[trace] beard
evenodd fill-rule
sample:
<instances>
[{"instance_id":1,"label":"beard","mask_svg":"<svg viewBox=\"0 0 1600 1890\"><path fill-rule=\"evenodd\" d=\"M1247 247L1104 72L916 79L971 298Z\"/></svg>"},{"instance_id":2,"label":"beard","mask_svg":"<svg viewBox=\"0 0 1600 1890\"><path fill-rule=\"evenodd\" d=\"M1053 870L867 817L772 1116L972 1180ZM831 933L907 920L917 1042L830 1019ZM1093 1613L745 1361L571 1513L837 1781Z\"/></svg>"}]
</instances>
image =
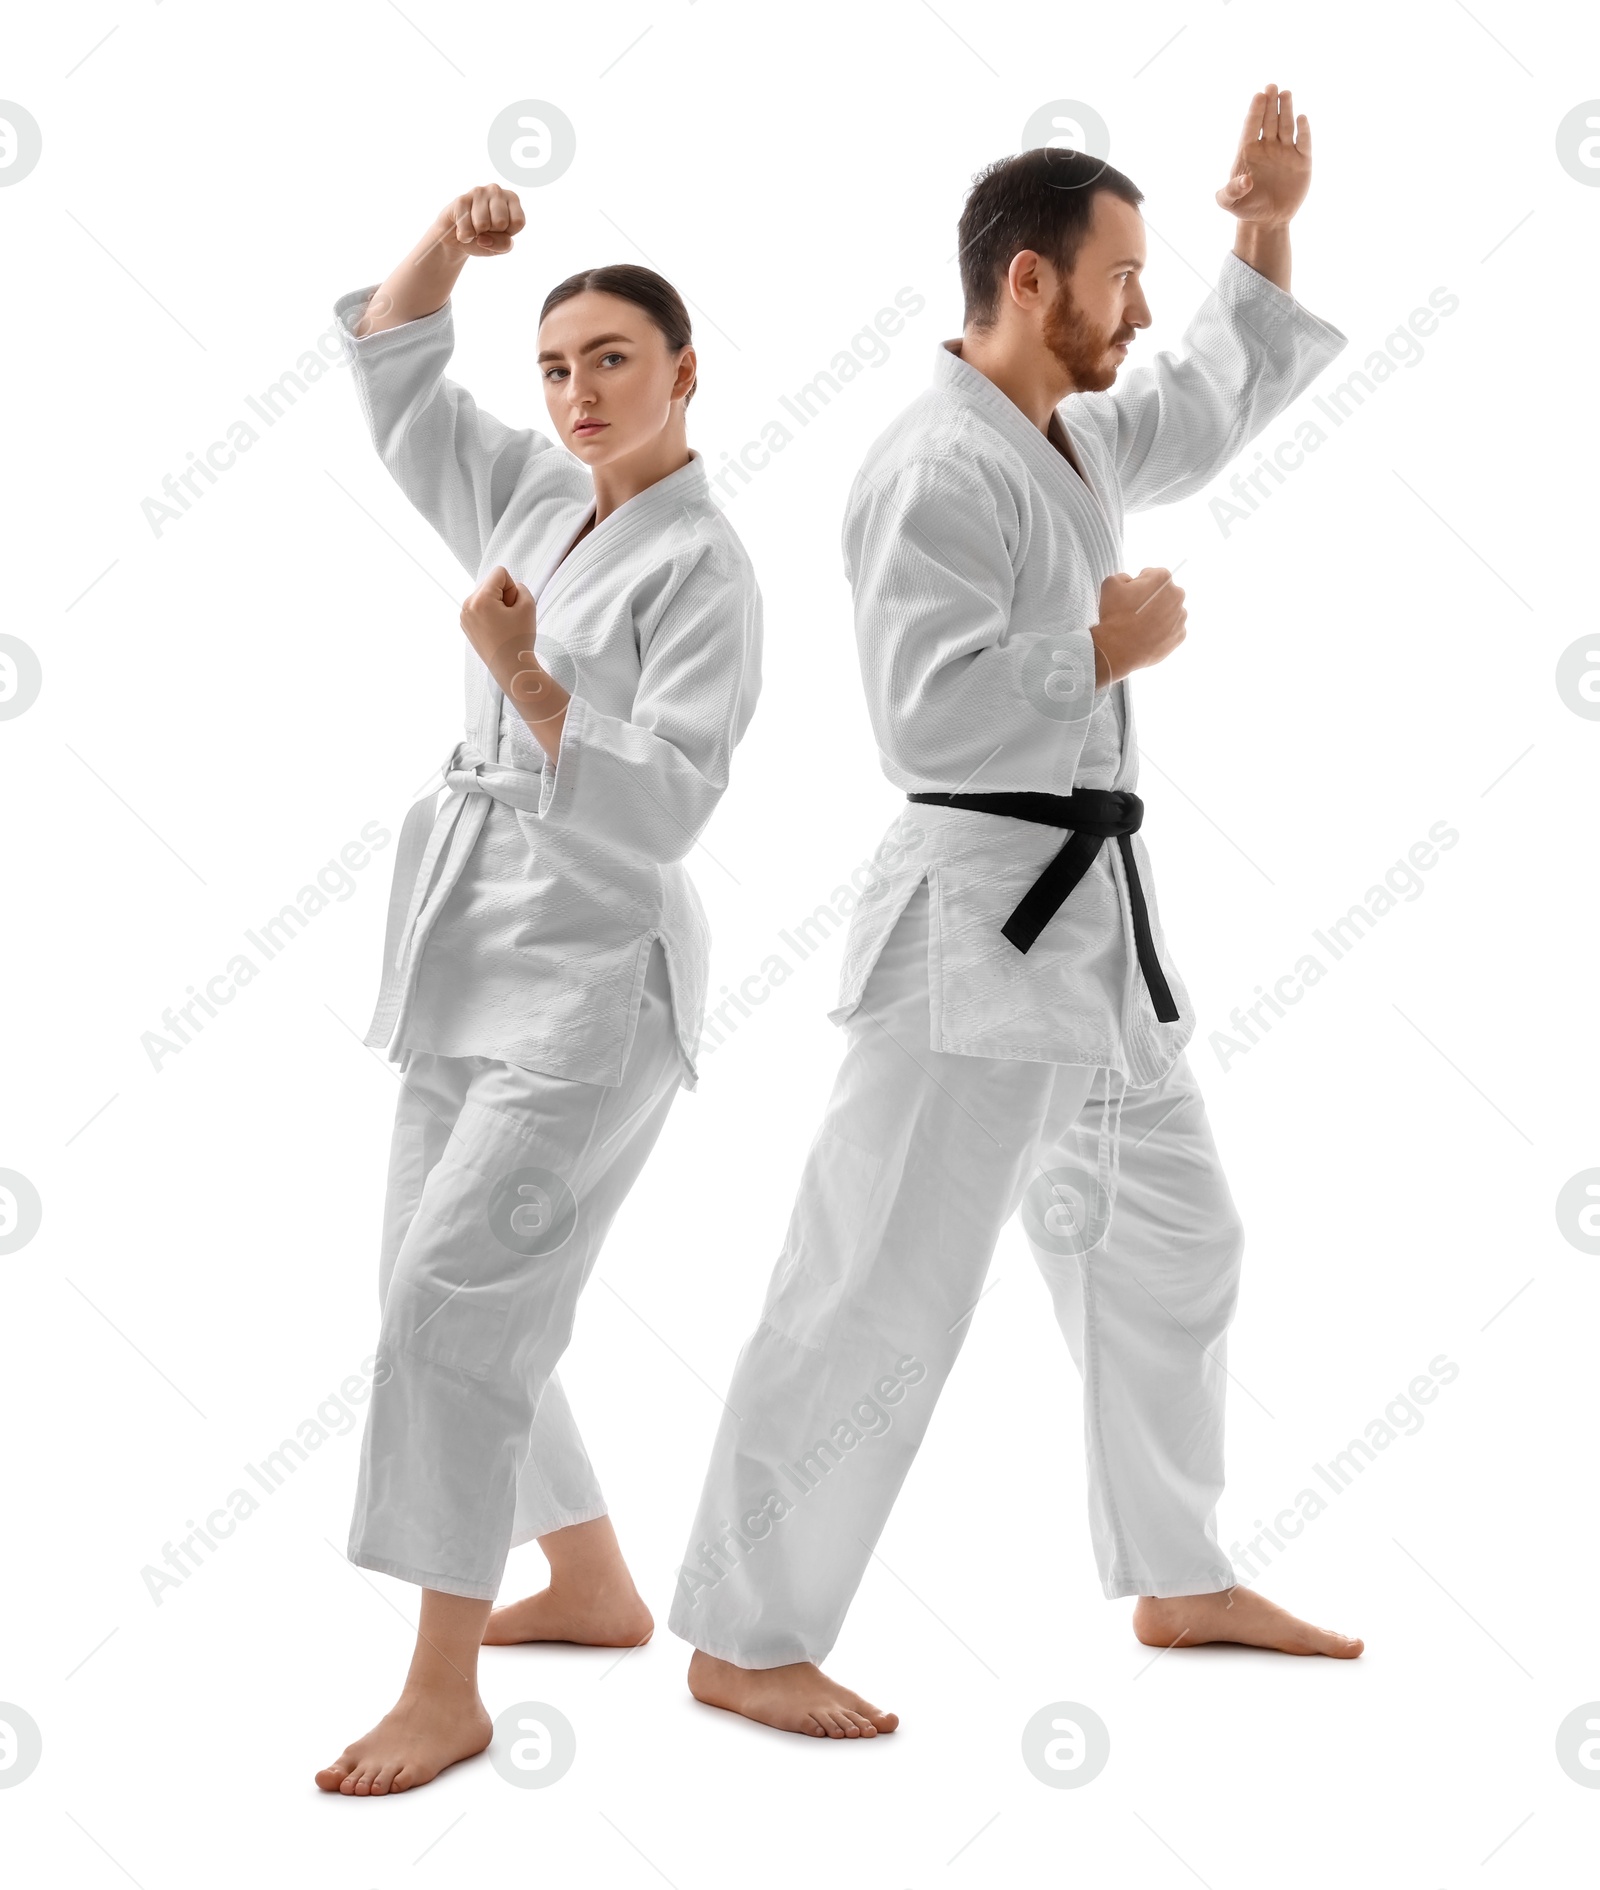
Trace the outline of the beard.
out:
<instances>
[{"instance_id":1,"label":"beard","mask_svg":"<svg viewBox=\"0 0 1600 1890\"><path fill-rule=\"evenodd\" d=\"M1109 354L1113 344L1131 340L1136 330L1130 328L1109 333L1096 328L1072 299L1069 286L1064 280L1045 318L1042 337L1046 345L1070 374L1075 391L1102 392L1113 384L1120 363Z\"/></svg>"}]
</instances>

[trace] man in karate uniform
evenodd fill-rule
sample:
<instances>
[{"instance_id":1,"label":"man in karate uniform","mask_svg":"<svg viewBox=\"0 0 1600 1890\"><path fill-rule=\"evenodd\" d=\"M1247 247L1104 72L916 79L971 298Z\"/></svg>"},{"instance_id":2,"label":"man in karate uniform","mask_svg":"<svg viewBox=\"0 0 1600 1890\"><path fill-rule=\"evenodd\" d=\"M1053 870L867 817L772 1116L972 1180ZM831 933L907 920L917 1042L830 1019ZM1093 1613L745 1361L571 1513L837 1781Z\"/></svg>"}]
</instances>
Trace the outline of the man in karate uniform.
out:
<instances>
[{"instance_id":1,"label":"man in karate uniform","mask_svg":"<svg viewBox=\"0 0 1600 1890\"><path fill-rule=\"evenodd\" d=\"M1019 1209L1083 1385L1092 1536L1105 1594L1136 1597L1135 1633L1152 1646L1220 1640L1350 1658L1362 1643L1312 1627L1235 1582L1214 1530L1222 1477L1226 1345L1243 1237L1184 1050L1194 1017L1163 942L1140 820L1129 671L1159 661L1183 638L1183 596L1164 571L1119 575L1123 512L1195 494L1341 350L1345 338L1290 297L1288 223L1309 185L1309 126L1273 86L1253 99L1239 155L1218 202L1239 218L1237 242L1176 357L1163 354L1112 389L1129 344L1151 318L1139 284L1146 239L1135 186L1086 154L1039 148L992 166L975 182L960 223L965 333L938 351L933 384L874 444L851 492L843 534L863 676L885 773L909 798L885 852L893 864L851 921L837 1010L849 1047L808 1160L759 1326L739 1357L669 1622L695 1649L689 1685L699 1699L811 1736L870 1736L898 1722L820 1672L963 1339L1002 1225Z\"/></svg>"}]
</instances>

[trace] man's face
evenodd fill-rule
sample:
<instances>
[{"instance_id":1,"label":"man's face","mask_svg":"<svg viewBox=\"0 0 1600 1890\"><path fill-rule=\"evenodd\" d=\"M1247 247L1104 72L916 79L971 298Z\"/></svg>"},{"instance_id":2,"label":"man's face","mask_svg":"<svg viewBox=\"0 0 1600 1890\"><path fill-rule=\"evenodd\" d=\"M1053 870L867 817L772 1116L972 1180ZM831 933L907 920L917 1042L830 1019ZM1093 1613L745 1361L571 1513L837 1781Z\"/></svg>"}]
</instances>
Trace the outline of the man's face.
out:
<instances>
[{"instance_id":1,"label":"man's face","mask_svg":"<svg viewBox=\"0 0 1600 1890\"><path fill-rule=\"evenodd\" d=\"M1043 319L1042 339L1068 372L1077 391L1101 391L1111 386L1137 330L1149 326L1151 317L1139 283L1145 259L1145 231L1139 210L1103 189L1094 194L1091 223L1069 274L1059 280L1059 288Z\"/></svg>"}]
</instances>

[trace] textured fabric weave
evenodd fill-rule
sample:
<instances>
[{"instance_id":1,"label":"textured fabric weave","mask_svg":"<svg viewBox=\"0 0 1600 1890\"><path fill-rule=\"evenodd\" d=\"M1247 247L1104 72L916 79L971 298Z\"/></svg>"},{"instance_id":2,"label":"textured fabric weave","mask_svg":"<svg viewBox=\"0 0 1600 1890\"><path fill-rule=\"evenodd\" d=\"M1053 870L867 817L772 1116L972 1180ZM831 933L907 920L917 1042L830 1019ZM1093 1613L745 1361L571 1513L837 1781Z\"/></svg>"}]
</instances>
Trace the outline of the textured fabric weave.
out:
<instances>
[{"instance_id":1,"label":"textured fabric weave","mask_svg":"<svg viewBox=\"0 0 1600 1890\"><path fill-rule=\"evenodd\" d=\"M1196 493L1339 353L1346 338L1230 253L1215 288L1187 328L1182 356L1162 353L1103 393L1071 395L1056 412L1089 483L1006 395L946 342L937 351L933 384L874 443L850 494L842 537L863 679L884 773L902 791L1070 793L1076 787L1135 789L1139 755L1127 682L1096 691L1092 637L1103 579L1121 569L1124 512ZM1102 854L1025 957L1001 936L1001 925L1062 843L1059 833L982 813L916 806L895 820L891 868L853 915L833 1019L842 1023L855 1010L882 945L917 884L930 884L931 1048L968 1055L1109 1066L1137 1085L1151 1083L1172 1066L1193 1031L1193 1012L1164 942L1144 835L1133 841L1158 951L1180 1011L1176 1023L1159 1023L1136 967L1126 882L1116 848Z\"/></svg>"},{"instance_id":2,"label":"textured fabric weave","mask_svg":"<svg viewBox=\"0 0 1600 1890\"><path fill-rule=\"evenodd\" d=\"M406 922L400 929L395 1004L382 1002L367 1040L391 1051L487 1057L595 1084L620 1083L634 1032L652 938L661 938L668 961L678 1045L692 1088L709 961L709 929L683 861L714 811L759 692L763 608L752 568L736 535L712 500L700 457L624 504L573 545L594 506L589 469L538 430L506 428L444 374L454 346L450 303L425 318L357 339L352 332L374 291L369 286L336 302L363 412L383 463L475 582L501 564L537 598L537 646L542 662L572 694L557 764L552 764L469 644L465 647L466 737L487 767L476 792L460 782L439 807L415 885L395 884ZM441 611L441 635L462 635L449 613Z\"/></svg>"}]
</instances>

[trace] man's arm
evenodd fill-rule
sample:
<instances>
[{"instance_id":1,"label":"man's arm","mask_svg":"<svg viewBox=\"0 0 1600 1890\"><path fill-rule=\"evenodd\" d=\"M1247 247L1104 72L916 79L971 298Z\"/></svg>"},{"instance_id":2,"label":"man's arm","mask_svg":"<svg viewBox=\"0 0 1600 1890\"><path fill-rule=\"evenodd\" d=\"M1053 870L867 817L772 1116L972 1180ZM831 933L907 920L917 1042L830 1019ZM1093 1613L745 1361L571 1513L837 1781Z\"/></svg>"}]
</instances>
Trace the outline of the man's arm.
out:
<instances>
[{"instance_id":1,"label":"man's arm","mask_svg":"<svg viewBox=\"0 0 1600 1890\"><path fill-rule=\"evenodd\" d=\"M1169 654L1185 635L1184 595L1163 569L1112 575L1101 585L1098 621L1014 624L1015 575L1012 554L1022 529L1014 495L1004 475L980 457L947 451L878 473L863 469L852 488L843 531L846 574L852 587L859 659L871 722L889 778L901 787L940 790L1003 788L1071 790L1098 689Z\"/></svg>"},{"instance_id":2,"label":"man's arm","mask_svg":"<svg viewBox=\"0 0 1600 1890\"><path fill-rule=\"evenodd\" d=\"M1293 115L1292 92L1270 85L1251 99L1228 182L1216 194L1216 202L1239 220L1233 254L1285 292L1290 290L1290 248L1288 225L1306 197L1310 184L1312 143L1308 117Z\"/></svg>"},{"instance_id":3,"label":"man's arm","mask_svg":"<svg viewBox=\"0 0 1600 1890\"><path fill-rule=\"evenodd\" d=\"M1346 344L1345 335L1304 308L1288 293L1290 266L1289 222L1304 200L1310 182L1310 130L1306 118L1293 119L1291 95L1270 87L1253 98L1228 182L1215 196L1239 220L1235 245L1212 292L1187 327L1182 356L1165 353L1127 374L1110 391L1069 395L1072 416L1092 423L1111 457L1127 511L1174 501L1200 490L1309 385Z\"/></svg>"}]
</instances>

